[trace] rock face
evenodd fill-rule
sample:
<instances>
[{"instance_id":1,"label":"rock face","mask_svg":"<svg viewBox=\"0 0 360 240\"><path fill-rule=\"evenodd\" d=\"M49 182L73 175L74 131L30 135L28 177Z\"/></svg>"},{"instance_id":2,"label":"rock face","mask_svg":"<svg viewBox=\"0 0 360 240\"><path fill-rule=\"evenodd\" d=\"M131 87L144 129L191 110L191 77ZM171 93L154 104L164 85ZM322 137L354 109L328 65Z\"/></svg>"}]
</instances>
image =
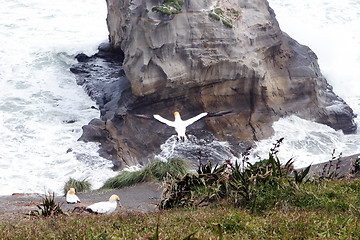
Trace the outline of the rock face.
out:
<instances>
[{"instance_id":1,"label":"rock face","mask_svg":"<svg viewBox=\"0 0 360 240\"><path fill-rule=\"evenodd\" d=\"M133 114L159 114L171 120L173 111L179 111L185 119L204 111L212 112L230 109L234 111L224 117L203 119L190 128L195 133L200 130L205 130L213 134L219 139L226 140L237 146L239 142L259 140L270 136L273 132L271 124L281 117L294 114L302 118L326 124L336 129L341 129L346 133L353 133L356 129L353 119L353 111L343 100L333 93L332 88L320 72L316 56L308 47L301 45L280 30L273 11L266 0L193 0L177 1L181 9L180 13L167 15L152 9L157 6L164 6L161 0L144 1L140 0L107 0L108 12L107 20L111 47L122 51L124 55L123 70L131 85L131 91L123 92L116 100L119 104L107 110L113 112L106 122L94 121L88 126L82 139L92 138L92 134L102 136L100 141L120 167L126 164L142 163L152 153L158 151L161 143L174 133L172 129L166 128L160 123L135 118Z\"/></svg>"},{"instance_id":2,"label":"rock face","mask_svg":"<svg viewBox=\"0 0 360 240\"><path fill-rule=\"evenodd\" d=\"M318 164L312 165L307 176L314 179L321 177L325 178L329 178L333 177L349 179L349 178L360 177L360 154L356 154L351 156L343 157L338 157L330 161ZM304 169L299 170L305 170Z\"/></svg>"}]
</instances>

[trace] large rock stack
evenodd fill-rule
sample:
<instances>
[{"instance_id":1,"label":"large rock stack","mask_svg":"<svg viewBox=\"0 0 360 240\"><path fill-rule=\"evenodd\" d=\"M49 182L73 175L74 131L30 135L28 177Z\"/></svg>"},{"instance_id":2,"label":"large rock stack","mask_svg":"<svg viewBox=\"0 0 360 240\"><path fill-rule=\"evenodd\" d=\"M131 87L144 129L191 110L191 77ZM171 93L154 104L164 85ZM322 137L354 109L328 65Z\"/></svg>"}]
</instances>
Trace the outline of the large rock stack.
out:
<instances>
[{"instance_id":1,"label":"large rock stack","mask_svg":"<svg viewBox=\"0 0 360 240\"><path fill-rule=\"evenodd\" d=\"M336 129L342 129L346 134L356 131L352 109L341 99L333 93L332 88L320 72L316 56L308 47L301 45L280 30L273 11L266 0L183 0L167 1L153 0L149 1L137 0L107 0L109 37L112 48L123 51L124 55L123 69L131 85L131 90L122 95L114 115L104 123L97 122L87 127L86 136L103 131L108 151L120 163L132 164L140 162L159 149L160 144L174 132L158 123L135 118L133 114L159 114L171 120L174 110L180 112L184 118L206 111L211 112L230 109L234 112L223 117L205 119L194 125L193 130L202 129L210 132L220 139L227 140L235 145L242 141L253 141L268 137L273 133L271 126L273 122L284 116L294 114L302 118L326 124Z\"/></svg>"}]
</instances>

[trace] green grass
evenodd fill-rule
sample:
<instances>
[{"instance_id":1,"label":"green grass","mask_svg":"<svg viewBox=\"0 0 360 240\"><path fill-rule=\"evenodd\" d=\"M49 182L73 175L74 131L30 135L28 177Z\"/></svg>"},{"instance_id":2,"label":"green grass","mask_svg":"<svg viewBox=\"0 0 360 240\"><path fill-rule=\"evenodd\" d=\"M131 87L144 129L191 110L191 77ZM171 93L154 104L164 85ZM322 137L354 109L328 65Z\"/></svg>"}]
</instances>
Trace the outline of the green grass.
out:
<instances>
[{"instance_id":1,"label":"green grass","mask_svg":"<svg viewBox=\"0 0 360 240\"><path fill-rule=\"evenodd\" d=\"M242 154L245 158L242 164L237 162L231 163L229 159L224 163L213 167L210 162L200 165L196 173L189 173L183 176L168 178L164 186L163 196L159 207L163 209L169 209L179 207L197 207L211 204L225 200L237 207L247 209L254 213L261 214L276 208L300 208L306 210L323 210L331 212L340 211L345 212L349 212L355 216L359 215L360 197L360 185L355 181L350 184L343 182L328 181L328 178L321 178L310 180L307 176L310 166L303 170L299 171L293 169L293 160L291 159L283 165L276 154L284 138L280 138L269 151L269 158L253 164L248 163L245 166L247 153Z\"/></svg>"},{"instance_id":2,"label":"green grass","mask_svg":"<svg viewBox=\"0 0 360 240\"><path fill-rule=\"evenodd\" d=\"M219 15L213 13L209 13L209 16L214 19L218 21L220 21L220 19L221 19Z\"/></svg>"},{"instance_id":3,"label":"green grass","mask_svg":"<svg viewBox=\"0 0 360 240\"><path fill-rule=\"evenodd\" d=\"M209 164L199 166L197 173L185 173L184 160L178 159L172 159L166 163L159 161L153 162L131 177L127 181L150 179L158 179L162 180L172 171L173 176L167 178L168 187L162 199L174 200L169 209L151 213L141 213L127 212L125 208L114 214L108 215L92 215L83 213L53 214L48 214L46 218L39 216L23 216L17 215L0 222L0 239L191 239L360 239L360 179L335 179L321 178L314 180L305 180L306 172L298 173L299 178L290 177L288 173L291 169L292 160L282 165L276 155L279 146L283 139L279 139L270 151L269 158L249 166L242 171L239 164L232 164L229 160L224 164L214 167ZM45 203L41 206L50 206L52 211L59 210L52 194L49 199L51 204ZM193 204L197 202L207 204Z\"/></svg>"},{"instance_id":4,"label":"green grass","mask_svg":"<svg viewBox=\"0 0 360 240\"><path fill-rule=\"evenodd\" d=\"M163 181L169 174L173 176L177 176L182 175L186 173L189 167L189 162L185 160L181 159L171 159L165 162L158 160L152 162L139 171L132 172L128 172L124 171L115 177L107 180L102 188L122 188L126 186L130 186L140 182L151 181Z\"/></svg>"},{"instance_id":5,"label":"green grass","mask_svg":"<svg viewBox=\"0 0 360 240\"><path fill-rule=\"evenodd\" d=\"M174 209L146 214L122 212L110 215L70 214L47 218L34 217L24 218L18 221L0 221L0 239L131 239L148 239L154 236L158 224L158 239L183 239L193 233L193 237L199 239L219 239L220 232L224 239L360 239L359 190L360 183L357 179L349 181L327 181L319 184L309 183L305 184L307 193L318 200L309 202L308 195L299 194L298 199L305 201L297 206L280 201L263 213L255 213L245 208L238 208L226 200L206 207L186 209ZM345 210L342 205L352 206ZM331 192L341 191L334 196Z\"/></svg>"},{"instance_id":6,"label":"green grass","mask_svg":"<svg viewBox=\"0 0 360 240\"><path fill-rule=\"evenodd\" d=\"M230 10L228 10L224 11L224 10L220 8L215 8L217 9L212 10L209 14L210 17L218 21L221 21L226 26L230 28L234 27L233 26L233 18L234 20L238 18L239 18L240 14L241 13L233 8Z\"/></svg>"},{"instance_id":7,"label":"green grass","mask_svg":"<svg viewBox=\"0 0 360 240\"><path fill-rule=\"evenodd\" d=\"M65 185L63 190L64 192L64 194L66 194L70 188L75 188L75 191L78 192L82 192L89 191L91 187L91 185L88 181L84 180L81 180L81 181L71 178L65 183Z\"/></svg>"},{"instance_id":8,"label":"green grass","mask_svg":"<svg viewBox=\"0 0 360 240\"><path fill-rule=\"evenodd\" d=\"M218 15L223 15L224 13L224 12L221 8L217 8L213 11Z\"/></svg>"},{"instance_id":9,"label":"green grass","mask_svg":"<svg viewBox=\"0 0 360 240\"><path fill-rule=\"evenodd\" d=\"M232 20L230 19L222 19L222 23L226 26L230 28L232 28L233 27L232 22Z\"/></svg>"},{"instance_id":10,"label":"green grass","mask_svg":"<svg viewBox=\"0 0 360 240\"><path fill-rule=\"evenodd\" d=\"M0 239L191 239L221 239L360 239L360 179L343 180L337 179L319 179L311 181L303 181L296 184L294 179L287 177L287 169L280 165L277 158L270 155L268 159L253 165L243 172L236 171L238 166L227 163L233 170L231 171L223 165L213 167L209 164L199 166L198 173L184 175L180 174L172 179L181 179L181 182L173 182L174 189L187 191L193 187L200 189L196 192L187 192L193 201L194 194L205 195L212 193L217 189L228 193L221 194L204 205L181 205L186 207L174 207L168 210L161 210L151 213L141 213L127 212L124 208L112 215L92 215L84 213L51 214L46 218L40 216L18 215L0 222ZM173 159L166 163L156 161L150 164L138 173L139 179L160 179L167 175L168 171L178 172L183 170L183 160ZM226 175L231 181L245 175L233 175L245 173L252 174L251 179L256 181L243 183L249 183L250 193L247 199L237 194L244 193L244 188L235 188L232 193L229 189L216 187L226 182ZM277 145L270 151L274 154L277 150ZM42 204L54 206L56 210L58 204Z\"/></svg>"},{"instance_id":11,"label":"green grass","mask_svg":"<svg viewBox=\"0 0 360 240\"><path fill-rule=\"evenodd\" d=\"M232 14L233 13L235 17L239 17L240 16L240 12L237 10L233 8L231 10Z\"/></svg>"}]
</instances>

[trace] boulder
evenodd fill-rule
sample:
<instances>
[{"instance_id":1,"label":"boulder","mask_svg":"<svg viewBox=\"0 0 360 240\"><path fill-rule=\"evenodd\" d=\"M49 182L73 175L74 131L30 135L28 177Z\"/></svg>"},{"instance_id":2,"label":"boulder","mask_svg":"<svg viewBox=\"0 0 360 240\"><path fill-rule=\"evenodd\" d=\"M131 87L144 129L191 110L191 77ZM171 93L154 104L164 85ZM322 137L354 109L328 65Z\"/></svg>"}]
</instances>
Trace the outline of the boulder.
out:
<instances>
[{"instance_id":1,"label":"boulder","mask_svg":"<svg viewBox=\"0 0 360 240\"><path fill-rule=\"evenodd\" d=\"M107 0L108 13L107 20L109 32L110 48L121 53L123 59L122 68L125 74L117 80L116 86L132 85L130 89L111 87L107 89L105 96L111 96L101 105L102 120L106 122L106 127L90 123L91 127L84 130L84 135L89 135L89 131L94 131L94 138L98 135L96 128L108 131L105 140L101 140L113 146L109 154L118 161L127 164L142 163L159 150L160 144L175 133L173 129L165 127L159 122L136 118L133 114L158 114L171 120L174 111L179 111L184 119L202 112L214 112L232 109L232 113L221 117L204 119L191 126L190 131L196 135L197 131L207 131L219 139L231 142L236 152L239 143L254 141L269 137L273 134L272 123L282 117L294 114L302 118L329 125L335 129L350 133L356 131L353 111L342 99L335 94L320 71L315 53L306 46L299 44L280 29L274 13L266 0L178 0L172 1ZM88 86L92 83L81 83Z\"/></svg>"}]
</instances>

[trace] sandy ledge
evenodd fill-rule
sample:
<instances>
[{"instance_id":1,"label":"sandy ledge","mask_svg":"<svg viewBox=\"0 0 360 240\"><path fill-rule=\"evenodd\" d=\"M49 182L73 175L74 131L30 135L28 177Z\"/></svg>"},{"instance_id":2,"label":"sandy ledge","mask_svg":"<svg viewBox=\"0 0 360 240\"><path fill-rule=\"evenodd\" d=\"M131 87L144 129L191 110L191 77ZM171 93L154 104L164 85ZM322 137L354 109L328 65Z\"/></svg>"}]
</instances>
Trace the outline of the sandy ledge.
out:
<instances>
[{"instance_id":1,"label":"sandy ledge","mask_svg":"<svg viewBox=\"0 0 360 240\"><path fill-rule=\"evenodd\" d=\"M61 208L66 212L71 212L76 207L84 207L96 202L107 201L112 194L116 194L119 196L122 207L117 209L117 211L144 212L157 211L157 205L160 201L163 188L161 184L148 182L146 183L142 183L121 189L109 190L98 190L82 193L77 193L82 203L74 204L67 204L64 196L56 196L55 201L62 204ZM34 193L14 193L16 194L5 196L0 196L0 220L4 220L18 216L26 216L30 211L38 209L36 205L41 204L43 195Z\"/></svg>"}]
</instances>

